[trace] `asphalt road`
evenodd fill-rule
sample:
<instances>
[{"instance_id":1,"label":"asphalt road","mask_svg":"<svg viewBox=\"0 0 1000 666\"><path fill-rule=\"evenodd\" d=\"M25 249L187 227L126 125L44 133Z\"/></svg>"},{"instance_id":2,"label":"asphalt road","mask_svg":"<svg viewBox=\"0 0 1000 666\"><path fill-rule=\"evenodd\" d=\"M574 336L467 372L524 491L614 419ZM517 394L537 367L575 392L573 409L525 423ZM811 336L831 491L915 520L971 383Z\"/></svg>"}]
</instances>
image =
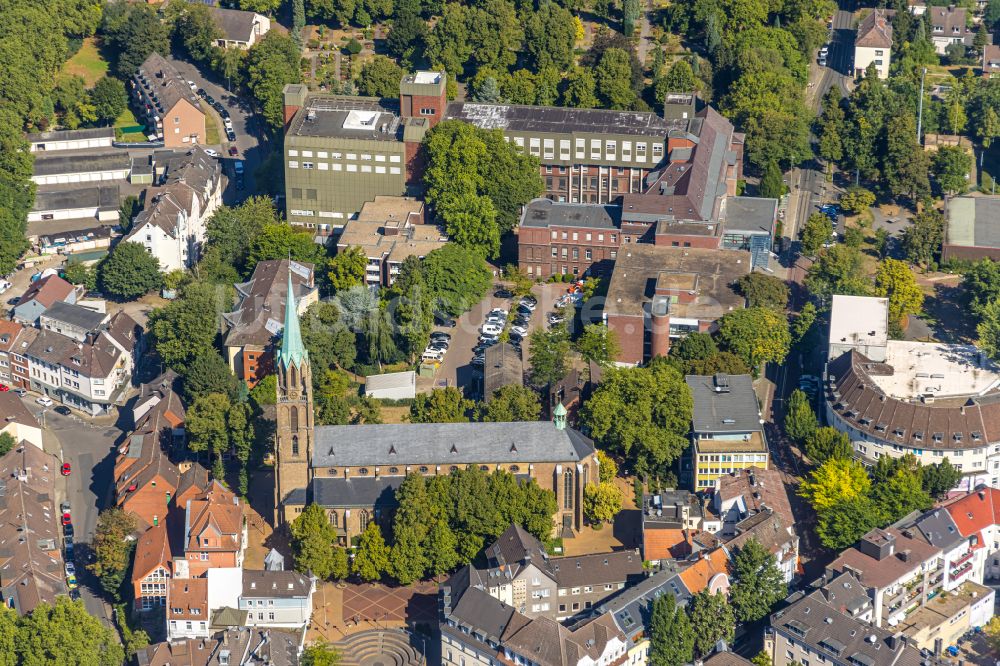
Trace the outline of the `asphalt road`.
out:
<instances>
[{"instance_id":1,"label":"asphalt road","mask_svg":"<svg viewBox=\"0 0 1000 666\"><path fill-rule=\"evenodd\" d=\"M85 567L97 521L99 510L110 502L113 483L114 452L112 448L124 435L123 431L113 425L96 425L75 416L63 416L34 402L36 395L29 393L22 401L43 425L46 434L55 436L61 444L63 461L72 464L72 474L66 478L66 496L71 506L78 580L81 584L80 592L89 613L111 625L111 621L104 603L95 593L97 582Z\"/></svg>"},{"instance_id":2,"label":"asphalt road","mask_svg":"<svg viewBox=\"0 0 1000 666\"><path fill-rule=\"evenodd\" d=\"M830 50L827 60L827 67L823 68L823 74L818 84L818 89L816 98L818 107L828 90L835 86L839 87L845 96L849 93L848 82L853 79L853 43L854 39L853 18L853 12L841 9L834 13L831 35Z\"/></svg>"},{"instance_id":3,"label":"asphalt road","mask_svg":"<svg viewBox=\"0 0 1000 666\"><path fill-rule=\"evenodd\" d=\"M223 103L230 114L237 140L232 143L226 140L224 128L220 127L221 146L209 146L219 150L222 163L231 181L223 194L224 203L231 205L241 201L255 192L254 172L263 159L266 147L262 142L263 133L260 119L254 114L245 99L238 98L227 90L226 81L218 79L215 73L204 74L192 63L171 56L167 58L185 79L193 82L217 100ZM235 160L227 154L232 145L236 146L239 152L239 158L245 160L245 188L237 191L231 163ZM216 115L214 110L209 109L207 121L214 122Z\"/></svg>"}]
</instances>

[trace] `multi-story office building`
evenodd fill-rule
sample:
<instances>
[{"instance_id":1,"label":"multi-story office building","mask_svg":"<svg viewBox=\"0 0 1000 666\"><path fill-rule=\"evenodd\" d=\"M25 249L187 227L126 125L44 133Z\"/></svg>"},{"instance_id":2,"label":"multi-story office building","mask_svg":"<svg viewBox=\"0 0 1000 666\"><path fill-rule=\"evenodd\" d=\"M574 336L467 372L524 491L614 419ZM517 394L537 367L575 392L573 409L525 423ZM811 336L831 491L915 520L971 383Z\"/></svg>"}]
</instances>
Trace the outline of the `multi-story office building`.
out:
<instances>
[{"instance_id":1,"label":"multi-story office building","mask_svg":"<svg viewBox=\"0 0 1000 666\"><path fill-rule=\"evenodd\" d=\"M163 141L165 147L172 148L206 142L205 113L196 94L173 66L157 53L152 53L137 70L130 81L135 105L145 117L150 134Z\"/></svg>"}]
</instances>

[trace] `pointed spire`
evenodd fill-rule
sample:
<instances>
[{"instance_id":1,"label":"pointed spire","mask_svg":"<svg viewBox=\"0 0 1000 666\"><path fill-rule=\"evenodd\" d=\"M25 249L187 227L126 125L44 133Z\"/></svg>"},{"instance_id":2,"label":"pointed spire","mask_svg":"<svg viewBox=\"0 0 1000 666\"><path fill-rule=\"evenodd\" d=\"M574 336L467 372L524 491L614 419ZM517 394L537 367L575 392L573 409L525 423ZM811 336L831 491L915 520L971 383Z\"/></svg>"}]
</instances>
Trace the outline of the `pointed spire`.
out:
<instances>
[{"instance_id":1,"label":"pointed spire","mask_svg":"<svg viewBox=\"0 0 1000 666\"><path fill-rule=\"evenodd\" d=\"M286 297L283 339L282 345L278 358L280 363L287 367L293 364L299 365L306 360L308 355L301 338L299 320L294 295L290 265L289 268Z\"/></svg>"}]
</instances>

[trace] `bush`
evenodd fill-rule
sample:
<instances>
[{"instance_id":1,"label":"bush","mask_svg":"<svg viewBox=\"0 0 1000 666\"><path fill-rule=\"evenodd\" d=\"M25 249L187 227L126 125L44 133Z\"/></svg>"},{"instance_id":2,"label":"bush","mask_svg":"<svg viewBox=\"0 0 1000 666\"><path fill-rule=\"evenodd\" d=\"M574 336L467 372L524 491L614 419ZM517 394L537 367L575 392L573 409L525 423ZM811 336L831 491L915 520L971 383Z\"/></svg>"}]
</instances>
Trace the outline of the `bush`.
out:
<instances>
[{"instance_id":1,"label":"bush","mask_svg":"<svg viewBox=\"0 0 1000 666\"><path fill-rule=\"evenodd\" d=\"M348 55L355 55L359 54L362 50L362 45L355 39L351 39L351 41L346 45L345 49Z\"/></svg>"}]
</instances>

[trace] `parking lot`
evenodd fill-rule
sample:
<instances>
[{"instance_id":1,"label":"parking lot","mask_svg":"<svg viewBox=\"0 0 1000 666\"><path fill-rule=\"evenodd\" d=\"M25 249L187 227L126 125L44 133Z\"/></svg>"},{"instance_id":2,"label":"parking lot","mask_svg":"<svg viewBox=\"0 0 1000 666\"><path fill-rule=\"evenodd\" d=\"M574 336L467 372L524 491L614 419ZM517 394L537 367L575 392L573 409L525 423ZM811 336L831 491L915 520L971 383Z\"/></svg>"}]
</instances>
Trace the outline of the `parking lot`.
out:
<instances>
[{"instance_id":1,"label":"parking lot","mask_svg":"<svg viewBox=\"0 0 1000 666\"><path fill-rule=\"evenodd\" d=\"M494 286L485 298L456 320L456 326L452 328L436 326L434 331L445 331L452 336L448 350L434 375L433 388L459 387L469 397L481 373L472 364L474 347L478 344L480 329L488 313L495 308L509 310L517 305L518 299L499 298L493 295L499 286ZM568 285L564 284L547 283L536 285L532 288L532 295L539 301L529 321L528 334L538 329L546 330L547 326L546 320L549 314L555 310L554 304L559 297L566 293ZM527 335L522 344L522 352L526 369L529 350ZM422 382L423 386L418 385L418 390L427 390L427 384Z\"/></svg>"}]
</instances>

